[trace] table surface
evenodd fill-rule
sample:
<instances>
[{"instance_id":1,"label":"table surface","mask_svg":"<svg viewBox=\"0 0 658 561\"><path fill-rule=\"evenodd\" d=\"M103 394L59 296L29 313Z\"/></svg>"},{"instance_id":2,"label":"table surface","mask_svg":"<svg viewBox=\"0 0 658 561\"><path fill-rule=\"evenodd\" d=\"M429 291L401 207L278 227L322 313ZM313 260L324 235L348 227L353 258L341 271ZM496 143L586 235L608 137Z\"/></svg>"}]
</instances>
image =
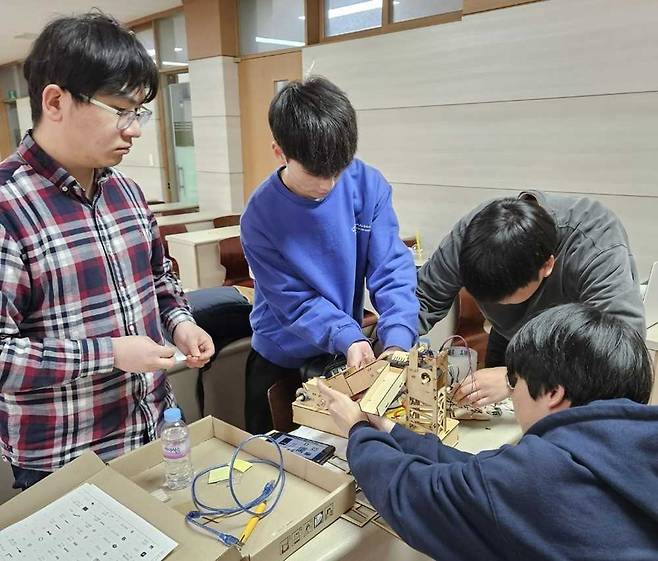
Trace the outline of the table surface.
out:
<instances>
[{"instance_id":1,"label":"table surface","mask_svg":"<svg viewBox=\"0 0 658 561\"><path fill-rule=\"evenodd\" d=\"M178 234L173 234L166 237L167 241L170 245L174 243L193 246L214 243L226 238L235 237L240 235L240 226L229 226L225 227L217 228L202 230Z\"/></svg>"},{"instance_id":2,"label":"table surface","mask_svg":"<svg viewBox=\"0 0 658 561\"><path fill-rule=\"evenodd\" d=\"M222 214L214 211L204 211L202 212L192 212L181 214L162 216L155 217L159 226L183 224L190 224L198 222L202 222L211 221Z\"/></svg>"},{"instance_id":3,"label":"table surface","mask_svg":"<svg viewBox=\"0 0 658 561\"><path fill-rule=\"evenodd\" d=\"M365 561L429 561L428 557L416 551L388 532L371 522L361 528L342 517L289 557L289 561L306 561L312 559L316 561L333 561L342 560ZM515 421L510 399L493 409L499 414L485 421L460 421L459 429L459 442L456 448L468 452L475 453L489 449L495 449L505 444L514 444L521 436L521 428ZM346 439L332 435L306 427L301 427L292 434L334 445L336 449L336 457L345 458L347 443Z\"/></svg>"},{"instance_id":4,"label":"table surface","mask_svg":"<svg viewBox=\"0 0 658 561\"><path fill-rule=\"evenodd\" d=\"M175 210L194 209L198 209L198 204L194 203L176 202L172 202L168 203L158 203L149 205L149 207L154 214L164 212Z\"/></svg>"}]
</instances>

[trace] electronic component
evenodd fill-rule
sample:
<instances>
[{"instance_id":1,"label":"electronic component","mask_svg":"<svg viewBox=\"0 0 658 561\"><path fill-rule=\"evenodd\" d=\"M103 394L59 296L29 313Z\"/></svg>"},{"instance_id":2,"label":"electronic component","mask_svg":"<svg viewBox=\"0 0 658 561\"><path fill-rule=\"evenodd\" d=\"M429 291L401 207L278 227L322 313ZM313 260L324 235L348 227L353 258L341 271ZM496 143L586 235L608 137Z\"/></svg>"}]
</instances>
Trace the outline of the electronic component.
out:
<instances>
[{"instance_id":1,"label":"electronic component","mask_svg":"<svg viewBox=\"0 0 658 561\"><path fill-rule=\"evenodd\" d=\"M275 431L269 434L281 447L314 462L321 464L325 463L335 452L335 447L320 442L307 439L286 433Z\"/></svg>"}]
</instances>

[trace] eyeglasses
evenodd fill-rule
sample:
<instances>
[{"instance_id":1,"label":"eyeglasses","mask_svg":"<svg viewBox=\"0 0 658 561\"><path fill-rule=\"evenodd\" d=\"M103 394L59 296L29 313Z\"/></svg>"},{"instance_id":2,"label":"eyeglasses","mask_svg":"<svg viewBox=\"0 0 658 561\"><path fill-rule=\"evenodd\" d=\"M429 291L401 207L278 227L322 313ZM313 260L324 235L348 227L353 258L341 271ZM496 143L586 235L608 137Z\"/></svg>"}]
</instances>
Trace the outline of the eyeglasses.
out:
<instances>
[{"instance_id":1,"label":"eyeglasses","mask_svg":"<svg viewBox=\"0 0 658 561\"><path fill-rule=\"evenodd\" d=\"M118 117L116 128L120 130L125 130L130 127L135 120L142 126L146 125L152 115L152 111L142 107L132 110L122 110L114 108L92 97L81 95L84 100L96 106L114 114Z\"/></svg>"},{"instance_id":2,"label":"eyeglasses","mask_svg":"<svg viewBox=\"0 0 658 561\"><path fill-rule=\"evenodd\" d=\"M506 382L507 386L510 391L513 391L518 381L518 375L514 372L510 372L509 369L506 373Z\"/></svg>"}]
</instances>

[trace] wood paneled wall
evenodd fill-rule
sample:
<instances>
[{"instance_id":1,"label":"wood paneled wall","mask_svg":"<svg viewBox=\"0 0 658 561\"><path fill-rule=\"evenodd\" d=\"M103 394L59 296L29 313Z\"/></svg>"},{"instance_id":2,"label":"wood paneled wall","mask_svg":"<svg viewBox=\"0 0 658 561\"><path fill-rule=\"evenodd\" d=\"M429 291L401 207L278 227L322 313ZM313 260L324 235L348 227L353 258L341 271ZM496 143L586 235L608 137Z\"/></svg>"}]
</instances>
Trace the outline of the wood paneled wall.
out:
<instances>
[{"instance_id":1,"label":"wood paneled wall","mask_svg":"<svg viewBox=\"0 0 658 561\"><path fill-rule=\"evenodd\" d=\"M195 60L218 56L234 56L238 55L237 32L237 0L183 0L183 8L185 16L188 52L189 60Z\"/></svg>"},{"instance_id":2,"label":"wood paneled wall","mask_svg":"<svg viewBox=\"0 0 658 561\"><path fill-rule=\"evenodd\" d=\"M239 65L242 147L242 156L244 167L244 200L247 201L252 191L281 164L274 157L271 147L272 137L268 122L268 112L270 103L275 93L275 82L281 80L301 80L301 52L295 51L282 54L243 59Z\"/></svg>"},{"instance_id":3,"label":"wood paneled wall","mask_svg":"<svg viewBox=\"0 0 658 561\"><path fill-rule=\"evenodd\" d=\"M7 157L14 151L11 132L9 125L8 108L8 104L4 103L0 99L0 161Z\"/></svg>"},{"instance_id":4,"label":"wood paneled wall","mask_svg":"<svg viewBox=\"0 0 658 561\"><path fill-rule=\"evenodd\" d=\"M546 0L467 16L459 22L303 49L303 68L329 77L347 92L357 109L360 131L359 157L379 168L394 186L395 202L403 231L414 231L419 224L427 248L435 247L454 222L479 201L529 188L596 197L615 211L624 221L643 275L647 275L652 261L657 260L658 168L655 155L658 151L658 43L654 38L658 19L658 3L654 0Z\"/></svg>"}]
</instances>

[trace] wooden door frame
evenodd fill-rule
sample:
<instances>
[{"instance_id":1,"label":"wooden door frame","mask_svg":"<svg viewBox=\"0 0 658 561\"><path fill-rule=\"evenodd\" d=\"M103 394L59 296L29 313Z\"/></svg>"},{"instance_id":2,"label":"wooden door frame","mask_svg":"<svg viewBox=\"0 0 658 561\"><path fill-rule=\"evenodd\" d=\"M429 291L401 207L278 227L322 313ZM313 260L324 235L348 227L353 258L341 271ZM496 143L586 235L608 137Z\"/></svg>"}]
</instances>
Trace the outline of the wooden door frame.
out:
<instances>
[{"instance_id":1,"label":"wooden door frame","mask_svg":"<svg viewBox=\"0 0 658 561\"><path fill-rule=\"evenodd\" d=\"M247 65L277 63L276 59L285 56L288 60L292 54L299 59L294 62L286 61L286 64L293 64L296 68L296 73L289 72L289 68L285 69L286 74L279 77L267 75L267 79L302 79L302 59L301 48L265 53L259 56L241 57L238 69L238 77L240 104L241 146L243 166L243 195L245 203L257 183L265 177L259 177L252 181L252 174L260 174L264 167L265 150L270 150L271 136L267 119L267 107L264 100L255 101L251 98L246 97L247 93L256 91L262 97L265 90L248 85ZM269 143L262 140L266 133L269 138ZM272 96L267 96L269 101L274 94L272 81ZM269 168L270 174L276 164ZM253 127L256 118L257 126ZM276 70L271 73L276 75ZM254 107L255 102L258 106Z\"/></svg>"}]
</instances>

